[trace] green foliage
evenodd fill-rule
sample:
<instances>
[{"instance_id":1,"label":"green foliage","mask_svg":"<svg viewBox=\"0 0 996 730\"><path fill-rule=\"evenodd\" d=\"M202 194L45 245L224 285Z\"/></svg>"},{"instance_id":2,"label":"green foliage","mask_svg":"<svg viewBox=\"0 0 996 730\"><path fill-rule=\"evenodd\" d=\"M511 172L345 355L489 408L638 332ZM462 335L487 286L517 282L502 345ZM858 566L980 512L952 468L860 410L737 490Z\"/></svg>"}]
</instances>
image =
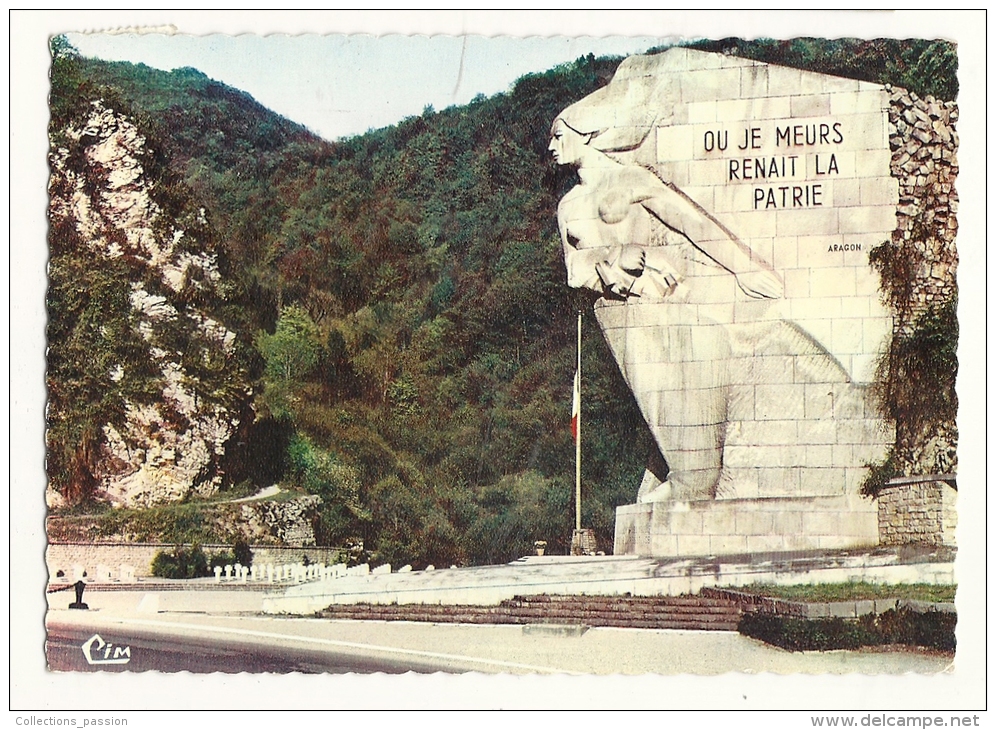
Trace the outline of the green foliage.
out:
<instances>
[{"instance_id":1,"label":"green foliage","mask_svg":"<svg viewBox=\"0 0 996 730\"><path fill-rule=\"evenodd\" d=\"M172 551L159 551L154 556L151 565L151 574L157 577L173 579L190 579L210 576L208 561L205 554L199 545L195 544L189 549L178 544Z\"/></svg>"},{"instance_id":2,"label":"green foliage","mask_svg":"<svg viewBox=\"0 0 996 730\"><path fill-rule=\"evenodd\" d=\"M239 562L231 551L220 551L212 553L208 556L208 573L213 576L215 567L221 567L223 570L226 565L234 565Z\"/></svg>"},{"instance_id":3,"label":"green foliage","mask_svg":"<svg viewBox=\"0 0 996 730\"><path fill-rule=\"evenodd\" d=\"M926 647L944 651L954 651L956 647L955 631L957 622L957 614L935 611L918 612L908 609L888 610L873 620L865 619L879 636L882 644L900 644Z\"/></svg>"},{"instance_id":4,"label":"green foliage","mask_svg":"<svg viewBox=\"0 0 996 730\"><path fill-rule=\"evenodd\" d=\"M159 395L163 386L162 375L153 368L147 345L139 335L128 297L131 271L120 258L95 267L92 258L68 245L59 245L74 240L67 228L52 230L53 251L49 267L48 365L46 375L49 399L46 415L47 467L53 486L71 502L87 501L98 483L97 472L101 446L105 443L104 424L122 428L125 420L125 403L151 403ZM111 377L117 371L120 378Z\"/></svg>"},{"instance_id":5,"label":"green foliage","mask_svg":"<svg viewBox=\"0 0 996 730\"><path fill-rule=\"evenodd\" d=\"M60 34L52 37L50 41L50 51L54 60L71 59L75 59L79 57L79 52L68 40L65 35Z\"/></svg>"},{"instance_id":6,"label":"green foliage","mask_svg":"<svg viewBox=\"0 0 996 730\"><path fill-rule=\"evenodd\" d=\"M302 387L305 380L318 363L322 347L318 329L303 307L292 305L282 309L273 334L261 332L257 335L256 346L265 363L263 401L271 413L278 418L289 418L293 412L292 404Z\"/></svg>"},{"instance_id":7,"label":"green foliage","mask_svg":"<svg viewBox=\"0 0 996 730\"><path fill-rule=\"evenodd\" d=\"M505 477L496 484L482 489L478 499L480 515L462 537L465 552L472 563L504 563L534 552L534 543L538 540L546 540L548 554L568 554L573 526L573 485L568 477L544 477L532 470L519 474Z\"/></svg>"},{"instance_id":8,"label":"green foliage","mask_svg":"<svg viewBox=\"0 0 996 730\"><path fill-rule=\"evenodd\" d=\"M879 462L868 463L864 465L868 472L861 485L861 493L870 496L876 496L888 486L889 481L902 475L901 471L897 462L895 446L889 448L885 457Z\"/></svg>"},{"instance_id":9,"label":"green foliage","mask_svg":"<svg viewBox=\"0 0 996 730\"><path fill-rule=\"evenodd\" d=\"M955 384L958 369L957 348L959 330L956 301L952 300L937 306L930 306L916 320L911 332L893 337L887 356L881 363L879 376L886 415L900 427L912 434L921 434L935 422L954 421L957 414L957 399Z\"/></svg>"},{"instance_id":10,"label":"green foliage","mask_svg":"<svg viewBox=\"0 0 996 730\"><path fill-rule=\"evenodd\" d=\"M871 39L842 38L838 39L798 38L787 40L726 38L718 41L707 40L688 43L690 47L705 51L715 52L881 84L891 83L922 96L931 95L943 100L955 100L958 92L957 68L958 62L955 44L943 40L899 39Z\"/></svg>"},{"instance_id":11,"label":"green foliage","mask_svg":"<svg viewBox=\"0 0 996 730\"><path fill-rule=\"evenodd\" d=\"M252 565L253 555L251 548L246 540L239 538L234 541L232 545L232 553L237 563L247 567Z\"/></svg>"},{"instance_id":12,"label":"green foliage","mask_svg":"<svg viewBox=\"0 0 996 730\"><path fill-rule=\"evenodd\" d=\"M888 479L913 469L939 474L951 472L951 467L943 453L931 456L935 463L924 464L917 456L932 439L946 429L954 428L958 402L955 388L958 369L957 348L959 333L956 295L945 301L931 303L925 310L916 310L917 290L925 265L924 251L936 246L935 235L923 221L915 220L910 237L897 244L887 240L872 250L868 258L881 277L883 293L897 320L896 333L878 364L875 388L879 409L896 427L895 445L884 462L874 465L863 486L863 492L876 495Z\"/></svg>"},{"instance_id":13,"label":"green foliage","mask_svg":"<svg viewBox=\"0 0 996 730\"><path fill-rule=\"evenodd\" d=\"M215 566L223 568L227 565L240 565L248 567L252 565L253 555L250 545L242 538L237 538L233 542L230 550L211 553L207 559L207 575L213 575Z\"/></svg>"},{"instance_id":14,"label":"green foliage","mask_svg":"<svg viewBox=\"0 0 996 730\"><path fill-rule=\"evenodd\" d=\"M840 649L855 649L862 646L878 644L877 637L862 624L855 621L846 621L839 617L811 620L757 613L747 613L742 618L738 627L741 634L793 651L824 651Z\"/></svg>"},{"instance_id":15,"label":"green foliage","mask_svg":"<svg viewBox=\"0 0 996 730\"><path fill-rule=\"evenodd\" d=\"M96 522L98 533L92 537L96 539L122 535L135 542L202 543L218 541L219 536L201 504L194 503L162 505L146 509L118 509L109 511L99 516Z\"/></svg>"},{"instance_id":16,"label":"green foliage","mask_svg":"<svg viewBox=\"0 0 996 730\"><path fill-rule=\"evenodd\" d=\"M351 536L357 534L369 518L369 514L361 504L360 495L361 486L359 473L357 469L341 462L336 456L314 445L308 437L296 433L289 442L287 452L288 476L308 492L319 496L323 499L322 509L316 531L316 539L320 545L341 545Z\"/></svg>"},{"instance_id":17,"label":"green foliage","mask_svg":"<svg viewBox=\"0 0 996 730\"><path fill-rule=\"evenodd\" d=\"M894 644L925 647L946 651L955 650L955 626L958 618L955 614L935 611L919 612L904 608L890 610L878 615L869 614L858 620L846 620L839 617L820 619L804 619L760 613L745 613L739 624L740 633L792 651L824 651Z\"/></svg>"}]
</instances>

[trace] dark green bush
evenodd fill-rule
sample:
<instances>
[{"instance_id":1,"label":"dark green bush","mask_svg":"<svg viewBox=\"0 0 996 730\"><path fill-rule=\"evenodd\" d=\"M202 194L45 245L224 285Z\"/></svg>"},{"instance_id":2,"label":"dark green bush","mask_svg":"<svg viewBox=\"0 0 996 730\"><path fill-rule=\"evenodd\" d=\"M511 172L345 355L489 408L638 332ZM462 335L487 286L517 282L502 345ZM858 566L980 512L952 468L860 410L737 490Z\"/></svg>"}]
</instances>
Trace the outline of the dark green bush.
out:
<instances>
[{"instance_id":1,"label":"dark green bush","mask_svg":"<svg viewBox=\"0 0 996 730\"><path fill-rule=\"evenodd\" d=\"M740 633L792 651L848 649L889 644L920 646L947 651L954 651L956 614L936 611L918 612L908 608L890 610L878 615L869 614L857 620L836 617L830 618L806 619L759 613L744 613L739 626Z\"/></svg>"},{"instance_id":2,"label":"dark green bush","mask_svg":"<svg viewBox=\"0 0 996 730\"><path fill-rule=\"evenodd\" d=\"M231 551L224 551L211 554L208 559L208 568L209 574L213 574L213 570L217 566L224 568L225 565L234 565L239 562Z\"/></svg>"},{"instance_id":3,"label":"dark green bush","mask_svg":"<svg viewBox=\"0 0 996 730\"><path fill-rule=\"evenodd\" d=\"M240 538L235 540L232 545L231 549L219 552L212 553L208 558L208 570L209 574L213 574L213 570L217 566L224 568L225 565L234 565L238 564L247 567L251 566L253 557L252 551L249 545L245 540Z\"/></svg>"},{"instance_id":4,"label":"dark green bush","mask_svg":"<svg viewBox=\"0 0 996 730\"><path fill-rule=\"evenodd\" d=\"M812 620L755 613L748 613L743 616L739 628L740 633L792 651L846 649L852 649L865 645L877 644L876 636L860 623L839 618L819 619Z\"/></svg>"},{"instance_id":5,"label":"dark green bush","mask_svg":"<svg viewBox=\"0 0 996 730\"><path fill-rule=\"evenodd\" d=\"M189 579L210 576L207 557L199 545L195 545L189 548L177 545L172 551L158 551L151 562L151 572L153 576L174 579Z\"/></svg>"},{"instance_id":6,"label":"dark green bush","mask_svg":"<svg viewBox=\"0 0 996 730\"><path fill-rule=\"evenodd\" d=\"M915 645L953 652L956 645L955 630L957 619L957 614L934 611L919 612L904 608L897 610L890 610L878 616L875 622L877 630L882 638L882 643Z\"/></svg>"},{"instance_id":7,"label":"dark green bush","mask_svg":"<svg viewBox=\"0 0 996 730\"><path fill-rule=\"evenodd\" d=\"M248 542L241 538L234 541L232 547L232 552L236 563L246 567L252 566L253 554Z\"/></svg>"}]
</instances>

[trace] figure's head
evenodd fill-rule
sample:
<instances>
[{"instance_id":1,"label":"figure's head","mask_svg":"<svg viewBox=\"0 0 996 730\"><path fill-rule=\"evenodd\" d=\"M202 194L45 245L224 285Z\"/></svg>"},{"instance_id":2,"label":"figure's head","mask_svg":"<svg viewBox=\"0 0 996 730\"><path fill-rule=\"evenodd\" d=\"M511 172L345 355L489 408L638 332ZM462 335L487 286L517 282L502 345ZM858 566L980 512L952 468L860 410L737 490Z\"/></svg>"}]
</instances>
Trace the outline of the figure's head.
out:
<instances>
[{"instance_id":1,"label":"figure's head","mask_svg":"<svg viewBox=\"0 0 996 730\"><path fill-rule=\"evenodd\" d=\"M570 164L573 154L555 149L557 130L564 130L561 139L567 139L569 129L580 139L580 151L587 157L590 150L612 156L633 151L641 147L654 127L671 118L672 98L676 93L672 76L667 74L648 75L641 72L620 75L617 71L617 76L608 84L562 110L558 115L551 131L554 138L550 146L561 164ZM628 66L639 65L638 61L645 57L636 57ZM627 62L619 67L624 72Z\"/></svg>"},{"instance_id":2,"label":"figure's head","mask_svg":"<svg viewBox=\"0 0 996 730\"><path fill-rule=\"evenodd\" d=\"M554 122L551 129L551 140L548 148L552 153L555 162L559 165L577 164L584 153L585 148L591 139L591 135L582 134L570 127L563 119L558 117Z\"/></svg>"}]
</instances>

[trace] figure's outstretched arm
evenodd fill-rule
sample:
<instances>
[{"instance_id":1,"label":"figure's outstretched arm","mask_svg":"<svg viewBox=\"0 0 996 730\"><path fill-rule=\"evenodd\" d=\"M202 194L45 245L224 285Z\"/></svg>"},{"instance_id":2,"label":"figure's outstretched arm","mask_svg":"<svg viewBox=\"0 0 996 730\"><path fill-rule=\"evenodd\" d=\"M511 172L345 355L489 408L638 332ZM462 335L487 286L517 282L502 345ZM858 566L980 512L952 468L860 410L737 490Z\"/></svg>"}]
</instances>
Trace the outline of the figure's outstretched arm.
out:
<instances>
[{"instance_id":1,"label":"figure's outstretched arm","mask_svg":"<svg viewBox=\"0 0 996 730\"><path fill-rule=\"evenodd\" d=\"M739 286L748 295L757 298L780 298L783 293L783 284L767 262L693 203L682 195L662 184L657 184L637 192L636 200L666 226L686 236L697 248L736 276Z\"/></svg>"}]
</instances>

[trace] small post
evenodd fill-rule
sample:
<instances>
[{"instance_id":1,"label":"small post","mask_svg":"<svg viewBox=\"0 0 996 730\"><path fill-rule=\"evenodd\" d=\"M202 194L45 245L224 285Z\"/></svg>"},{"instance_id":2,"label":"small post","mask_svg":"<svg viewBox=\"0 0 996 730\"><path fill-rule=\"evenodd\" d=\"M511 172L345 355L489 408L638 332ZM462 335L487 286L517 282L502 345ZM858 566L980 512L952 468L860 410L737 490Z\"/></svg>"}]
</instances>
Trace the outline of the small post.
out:
<instances>
[{"instance_id":1,"label":"small post","mask_svg":"<svg viewBox=\"0 0 996 730\"><path fill-rule=\"evenodd\" d=\"M80 580L73 584L76 600L68 606L70 609L81 610L88 610L88 606L82 599L86 584L81 578Z\"/></svg>"}]
</instances>

